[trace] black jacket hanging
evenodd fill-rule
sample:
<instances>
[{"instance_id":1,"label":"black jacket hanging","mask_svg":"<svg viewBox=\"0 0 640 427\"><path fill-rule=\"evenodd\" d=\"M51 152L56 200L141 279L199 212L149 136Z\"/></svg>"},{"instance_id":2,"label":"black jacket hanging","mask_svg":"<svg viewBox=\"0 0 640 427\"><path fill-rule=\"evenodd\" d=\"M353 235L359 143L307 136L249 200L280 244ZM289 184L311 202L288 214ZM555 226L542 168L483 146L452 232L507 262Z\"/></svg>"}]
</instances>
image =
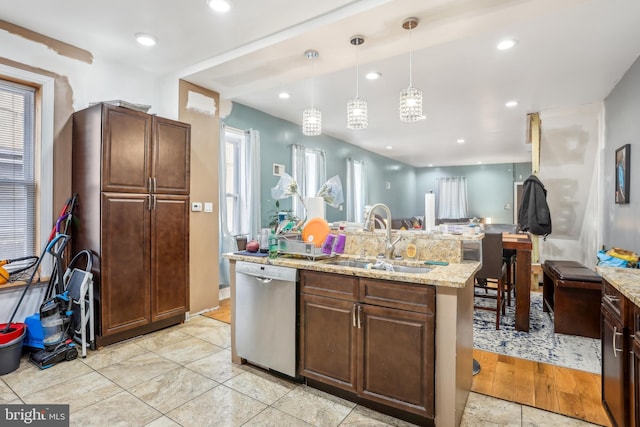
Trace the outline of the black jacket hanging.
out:
<instances>
[{"instance_id":1,"label":"black jacket hanging","mask_svg":"<svg viewBox=\"0 0 640 427\"><path fill-rule=\"evenodd\" d=\"M529 232L535 235L541 235L546 237L552 230L552 226L550 212L546 199L547 192L544 186L536 176L532 175L525 180L523 187L522 200L518 213L518 225L520 230Z\"/></svg>"}]
</instances>

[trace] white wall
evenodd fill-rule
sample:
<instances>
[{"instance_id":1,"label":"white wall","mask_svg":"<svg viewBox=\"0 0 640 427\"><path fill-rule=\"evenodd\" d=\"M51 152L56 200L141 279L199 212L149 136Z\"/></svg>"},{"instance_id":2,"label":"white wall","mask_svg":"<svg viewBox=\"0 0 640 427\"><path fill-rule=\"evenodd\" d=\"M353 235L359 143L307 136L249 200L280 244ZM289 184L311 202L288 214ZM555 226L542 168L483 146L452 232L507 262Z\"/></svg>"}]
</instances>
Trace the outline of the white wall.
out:
<instances>
[{"instance_id":1,"label":"white wall","mask_svg":"<svg viewBox=\"0 0 640 427\"><path fill-rule=\"evenodd\" d=\"M603 120L603 103L596 103L577 107L551 110L541 112L542 132L540 155L540 169L538 176L548 191L547 200L551 212L552 232L545 242L540 238L540 262L550 259L574 260L592 268L595 264L597 251L600 245L600 193L602 148L604 144L602 136Z\"/></svg>"},{"instance_id":2,"label":"white wall","mask_svg":"<svg viewBox=\"0 0 640 427\"><path fill-rule=\"evenodd\" d=\"M78 60L62 56L43 45L11 34L0 30L0 56L10 60L54 73L67 78L73 90L73 109L77 110L85 108L92 102L120 99L135 103L152 105L152 112L175 111L177 117L177 80L175 84L175 98L162 97L167 85L162 85L162 77L142 71L117 63L104 61L100 58L94 58L92 65Z\"/></svg>"}]
</instances>

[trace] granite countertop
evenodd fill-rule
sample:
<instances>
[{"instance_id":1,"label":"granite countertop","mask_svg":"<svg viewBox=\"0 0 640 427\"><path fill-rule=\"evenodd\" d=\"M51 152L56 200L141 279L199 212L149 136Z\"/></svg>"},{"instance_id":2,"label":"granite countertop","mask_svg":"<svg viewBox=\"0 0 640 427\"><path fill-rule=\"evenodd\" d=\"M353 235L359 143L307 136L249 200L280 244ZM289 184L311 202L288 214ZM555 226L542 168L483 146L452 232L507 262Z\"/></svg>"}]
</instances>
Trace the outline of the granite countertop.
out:
<instances>
[{"instance_id":1,"label":"granite countertop","mask_svg":"<svg viewBox=\"0 0 640 427\"><path fill-rule=\"evenodd\" d=\"M427 267L432 269L427 273L390 272L381 270L327 264L332 260L338 259L343 260L363 259L352 255L343 255L339 257L314 261L305 259L282 256L274 259L230 253L223 255L232 260L291 267L300 269L378 279L446 287L463 288L467 282L480 268L480 263L475 261L465 261L461 263L451 263L446 266L425 266L423 262L417 261L392 261L393 264L399 265ZM375 259L367 258L368 262L375 263Z\"/></svg>"},{"instance_id":2,"label":"granite countertop","mask_svg":"<svg viewBox=\"0 0 640 427\"><path fill-rule=\"evenodd\" d=\"M596 271L615 288L633 303L640 308L640 269L623 268L601 267L596 266Z\"/></svg>"}]
</instances>

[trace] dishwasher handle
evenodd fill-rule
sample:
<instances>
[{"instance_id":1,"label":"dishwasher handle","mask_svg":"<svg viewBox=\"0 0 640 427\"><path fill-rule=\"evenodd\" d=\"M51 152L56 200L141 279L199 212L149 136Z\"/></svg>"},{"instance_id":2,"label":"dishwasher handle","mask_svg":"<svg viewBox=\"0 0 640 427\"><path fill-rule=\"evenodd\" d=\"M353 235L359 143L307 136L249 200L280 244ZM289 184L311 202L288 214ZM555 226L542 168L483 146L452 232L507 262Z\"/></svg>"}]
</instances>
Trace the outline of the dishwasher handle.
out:
<instances>
[{"instance_id":1,"label":"dishwasher handle","mask_svg":"<svg viewBox=\"0 0 640 427\"><path fill-rule=\"evenodd\" d=\"M254 276L255 279L260 282L264 284L270 283L273 279L272 278L260 277Z\"/></svg>"}]
</instances>

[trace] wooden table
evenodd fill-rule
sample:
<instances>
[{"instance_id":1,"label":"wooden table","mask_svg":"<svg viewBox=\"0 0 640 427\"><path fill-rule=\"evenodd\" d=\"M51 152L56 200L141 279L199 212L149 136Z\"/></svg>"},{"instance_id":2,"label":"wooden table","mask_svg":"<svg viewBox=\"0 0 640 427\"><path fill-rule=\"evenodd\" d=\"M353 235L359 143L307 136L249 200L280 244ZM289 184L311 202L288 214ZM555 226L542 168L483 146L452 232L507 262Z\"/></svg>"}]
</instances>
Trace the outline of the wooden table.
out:
<instances>
[{"instance_id":1,"label":"wooden table","mask_svg":"<svg viewBox=\"0 0 640 427\"><path fill-rule=\"evenodd\" d=\"M517 331L529 332L530 314L531 269L531 257L532 243L528 234L521 234L503 233L502 242L503 249L512 249L516 250L516 258L517 268L515 280L516 286L516 290L515 327Z\"/></svg>"}]
</instances>

